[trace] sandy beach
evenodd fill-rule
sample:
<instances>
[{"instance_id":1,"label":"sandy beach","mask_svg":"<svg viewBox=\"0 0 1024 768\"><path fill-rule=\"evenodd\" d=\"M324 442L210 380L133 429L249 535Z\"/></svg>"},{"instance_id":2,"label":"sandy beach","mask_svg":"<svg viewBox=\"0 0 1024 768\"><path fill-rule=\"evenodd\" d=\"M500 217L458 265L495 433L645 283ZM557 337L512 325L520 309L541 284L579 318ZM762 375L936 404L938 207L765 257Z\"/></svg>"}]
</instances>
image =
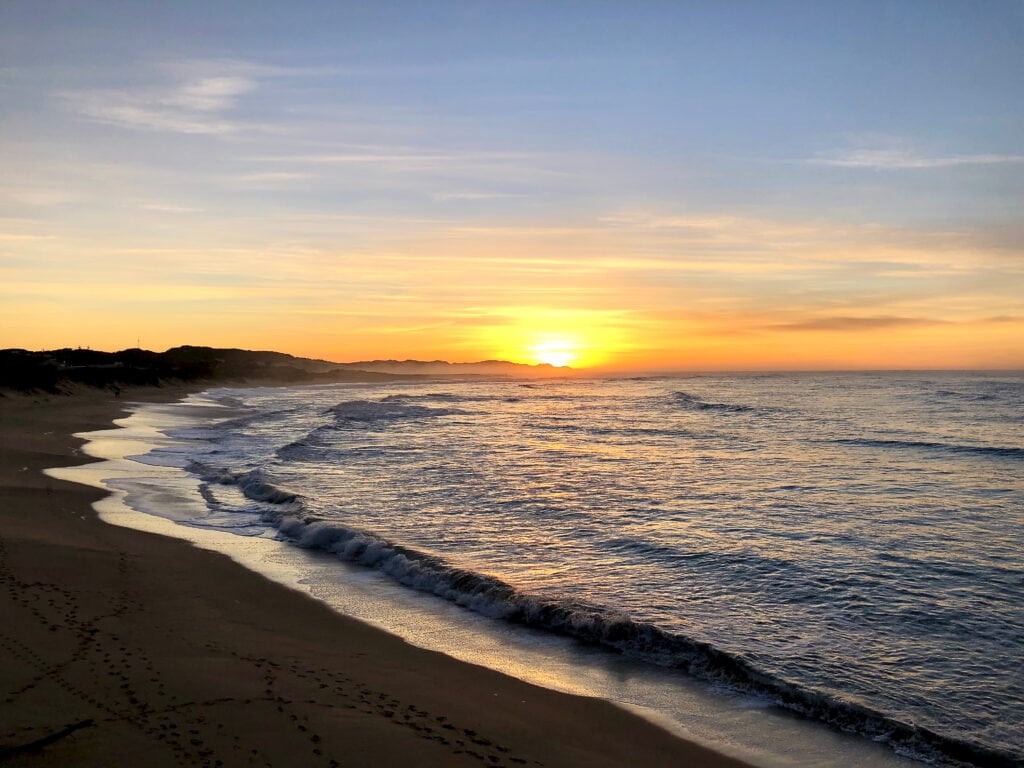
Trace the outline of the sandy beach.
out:
<instances>
[{"instance_id":1,"label":"sandy beach","mask_svg":"<svg viewBox=\"0 0 1024 768\"><path fill-rule=\"evenodd\" d=\"M333 612L320 603L249 572L226 557L179 541L101 523L90 507L102 492L44 476L42 469L86 462L72 433L106 428L131 400L178 398L182 390L142 388L114 397L109 392L85 388L70 396L5 394L0 400L0 719L0 759L5 765L134 766L359 766L363 765L738 766L743 764L684 741L605 701L560 694L423 649Z\"/></svg>"}]
</instances>

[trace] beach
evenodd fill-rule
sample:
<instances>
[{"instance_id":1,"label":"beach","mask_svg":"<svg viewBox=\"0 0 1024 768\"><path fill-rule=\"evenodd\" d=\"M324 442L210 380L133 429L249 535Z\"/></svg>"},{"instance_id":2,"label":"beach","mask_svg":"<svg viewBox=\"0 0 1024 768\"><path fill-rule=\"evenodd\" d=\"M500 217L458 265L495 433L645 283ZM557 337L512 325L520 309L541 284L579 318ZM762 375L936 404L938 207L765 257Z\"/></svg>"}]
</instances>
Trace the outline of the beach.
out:
<instances>
[{"instance_id":1,"label":"beach","mask_svg":"<svg viewBox=\"0 0 1024 768\"><path fill-rule=\"evenodd\" d=\"M90 506L103 492L46 477L42 469L87 462L73 433L108 427L131 400L175 400L189 390L169 388L130 388L117 397L105 390L82 388L71 395L6 395L0 399L0 607L0 760L9 765L216 765L317 766L360 765L739 766L744 764L682 740L606 701L558 693L406 643L398 638L334 612L321 603L250 572L224 556L180 541L101 523Z\"/></svg>"}]
</instances>

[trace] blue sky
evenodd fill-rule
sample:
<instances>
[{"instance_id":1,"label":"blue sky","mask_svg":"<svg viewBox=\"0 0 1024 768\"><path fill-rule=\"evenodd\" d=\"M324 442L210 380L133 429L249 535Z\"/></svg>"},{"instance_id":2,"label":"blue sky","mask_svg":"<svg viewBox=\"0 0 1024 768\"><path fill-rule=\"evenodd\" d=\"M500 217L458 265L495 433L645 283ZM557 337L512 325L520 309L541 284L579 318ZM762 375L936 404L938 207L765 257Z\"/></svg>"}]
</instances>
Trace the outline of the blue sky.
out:
<instances>
[{"instance_id":1,"label":"blue sky","mask_svg":"<svg viewBox=\"0 0 1024 768\"><path fill-rule=\"evenodd\" d=\"M0 149L7 172L0 184L0 262L7 287L4 346L129 346L123 326L143 327L152 347L186 342L268 346L340 358L373 350L400 356L488 357L546 333L598 363L597 345L637 364L868 366L882 328L890 339L878 363L915 351L919 364L982 365L1023 365L1024 271L1024 2L664 3L559 2L351 3L43 3L8 0L0 9Z\"/></svg>"}]
</instances>

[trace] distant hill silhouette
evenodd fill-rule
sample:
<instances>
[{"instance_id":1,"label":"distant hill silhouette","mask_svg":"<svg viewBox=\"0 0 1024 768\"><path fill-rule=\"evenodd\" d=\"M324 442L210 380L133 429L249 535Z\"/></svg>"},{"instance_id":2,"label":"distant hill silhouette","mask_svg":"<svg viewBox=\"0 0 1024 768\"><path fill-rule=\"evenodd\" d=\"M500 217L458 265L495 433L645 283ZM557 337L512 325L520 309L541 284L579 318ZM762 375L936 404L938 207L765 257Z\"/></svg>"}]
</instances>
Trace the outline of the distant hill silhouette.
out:
<instances>
[{"instance_id":1,"label":"distant hill silhouette","mask_svg":"<svg viewBox=\"0 0 1024 768\"><path fill-rule=\"evenodd\" d=\"M388 359L339 364L337 368L375 372L399 374L452 375L519 376L553 376L564 375L571 370L567 368L558 368L549 364L528 365L497 360L491 360L469 363L452 363L440 360L429 361L407 360L398 361Z\"/></svg>"},{"instance_id":2,"label":"distant hill silhouette","mask_svg":"<svg viewBox=\"0 0 1024 768\"><path fill-rule=\"evenodd\" d=\"M45 351L14 349L0 350L0 387L28 391L60 392L65 385L76 384L117 389L123 386L155 386L177 382L246 382L279 384L410 380L443 376L551 376L568 372L549 365L531 366L500 361L452 364L443 361L381 360L356 363L340 363L297 357L279 352L187 346L179 346L160 353L136 348L111 353L84 349L64 349Z\"/></svg>"}]
</instances>

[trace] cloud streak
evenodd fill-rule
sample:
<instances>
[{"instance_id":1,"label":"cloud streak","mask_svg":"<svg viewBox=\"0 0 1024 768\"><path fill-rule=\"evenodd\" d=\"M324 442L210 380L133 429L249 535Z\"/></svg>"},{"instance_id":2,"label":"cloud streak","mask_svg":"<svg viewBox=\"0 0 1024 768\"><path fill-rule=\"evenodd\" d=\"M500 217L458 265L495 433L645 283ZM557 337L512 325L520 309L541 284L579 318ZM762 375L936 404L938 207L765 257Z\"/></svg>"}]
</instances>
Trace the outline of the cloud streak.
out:
<instances>
[{"instance_id":1,"label":"cloud streak","mask_svg":"<svg viewBox=\"0 0 1024 768\"><path fill-rule=\"evenodd\" d=\"M949 321L922 318L893 316L872 316L866 317L830 316L789 323L773 324L765 327L770 330L799 332L814 331L839 332L854 332L901 328L946 325Z\"/></svg>"},{"instance_id":2,"label":"cloud streak","mask_svg":"<svg viewBox=\"0 0 1024 768\"><path fill-rule=\"evenodd\" d=\"M971 166L1014 165L1024 163L1024 155L1004 154L978 154L935 156L926 156L901 149L856 149L829 153L807 160L809 164L855 169L896 170L932 169Z\"/></svg>"},{"instance_id":3,"label":"cloud streak","mask_svg":"<svg viewBox=\"0 0 1024 768\"><path fill-rule=\"evenodd\" d=\"M243 62L205 60L169 62L160 67L173 78L170 84L118 89L92 89L58 92L57 97L69 109L90 120L130 129L189 134L225 135L248 130L266 130L266 127L229 117L237 111L243 97L257 90L263 77L284 75L290 72Z\"/></svg>"},{"instance_id":4,"label":"cloud streak","mask_svg":"<svg viewBox=\"0 0 1024 768\"><path fill-rule=\"evenodd\" d=\"M220 118L210 113L215 109L209 101L203 111L181 106L196 97L183 92L160 93L152 92L146 93L112 90L85 91L61 93L60 97L73 111L93 121L130 129L189 134L225 135L238 132L244 128L240 123Z\"/></svg>"}]
</instances>

